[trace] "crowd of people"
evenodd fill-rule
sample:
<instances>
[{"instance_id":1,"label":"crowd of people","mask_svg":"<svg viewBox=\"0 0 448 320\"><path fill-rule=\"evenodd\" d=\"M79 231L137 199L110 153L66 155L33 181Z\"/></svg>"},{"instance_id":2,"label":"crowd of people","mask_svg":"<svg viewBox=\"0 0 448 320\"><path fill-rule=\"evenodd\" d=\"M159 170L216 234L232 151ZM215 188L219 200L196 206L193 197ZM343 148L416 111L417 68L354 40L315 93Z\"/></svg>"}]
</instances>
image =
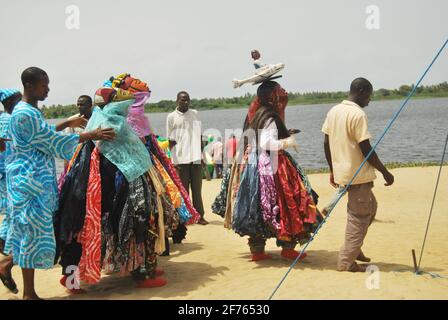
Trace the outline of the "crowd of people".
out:
<instances>
[{"instance_id":1,"label":"crowd of people","mask_svg":"<svg viewBox=\"0 0 448 320\"><path fill-rule=\"evenodd\" d=\"M189 93L181 90L176 96L177 106L167 117L165 138L153 131L144 112L144 106L151 94L148 84L128 74L120 74L104 81L93 97L82 95L77 99L78 113L56 125L49 125L38 108L38 102L45 100L49 92L49 76L41 68L31 67L22 72L23 90L0 89L0 98L5 110L0 114L0 213L4 215L0 230L0 252L5 256L0 261L0 279L11 292L19 292L10 270L16 265L23 270L23 299L40 299L35 290L34 281L35 269L50 269L56 264L62 265L61 285L74 294L84 293L80 281L91 284L99 283L102 272L133 276L138 289L165 286L164 270L157 267L158 256L169 255L169 237L175 243L181 243L186 236L188 224L207 225L202 196L203 176L222 178L221 189L212 206L212 211L224 218L224 226L241 236L247 236L252 261L272 259L265 251L266 240L273 238L281 249L281 257L294 261L300 255L296 247L307 243L328 210L318 210L318 196L303 169L288 150L299 147L294 135L300 130L285 127L285 117L288 95L278 82L267 80L261 83L247 113L241 137L204 137L199 111L192 109ZM330 184L338 188L347 185L371 148L366 114L363 110L369 103L374 88L368 80L358 77L351 84L349 97L329 111L322 129L324 136L324 149L330 170ZM388 186L395 180L374 151L348 190L348 215L345 241L339 254L338 271L365 272L366 265L356 263L371 261L360 249L376 213L377 203L372 191L376 168L382 174ZM64 170L60 176L56 176L55 157L65 160Z\"/></svg>"}]
</instances>

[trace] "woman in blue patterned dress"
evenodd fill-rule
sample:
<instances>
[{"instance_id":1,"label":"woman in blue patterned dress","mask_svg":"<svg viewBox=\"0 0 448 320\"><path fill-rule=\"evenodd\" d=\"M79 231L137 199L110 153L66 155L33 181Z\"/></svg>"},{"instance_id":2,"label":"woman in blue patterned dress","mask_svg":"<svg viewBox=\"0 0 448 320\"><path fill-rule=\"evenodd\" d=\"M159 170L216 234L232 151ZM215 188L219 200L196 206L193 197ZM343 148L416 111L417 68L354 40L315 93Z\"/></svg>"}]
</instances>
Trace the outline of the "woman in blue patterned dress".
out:
<instances>
[{"instance_id":1,"label":"woman in blue patterned dress","mask_svg":"<svg viewBox=\"0 0 448 320\"><path fill-rule=\"evenodd\" d=\"M65 135L59 132L68 127L85 126L86 120L81 117L65 121L57 126L49 125L37 107L38 101L43 101L48 96L49 88L49 78L44 70L34 67L29 67L22 74L22 81L24 88L23 100L15 107L10 120L10 132L14 148L6 168L8 203L8 209L11 219L11 225L9 229L5 246L5 253L12 254L14 263L22 268L24 286L23 299L40 299L37 295L34 288L34 269L48 269L53 266L55 255L55 242L53 226L53 216L57 208L58 196L56 176L56 169L54 157L70 160L78 144L87 140L112 140L116 133L111 129L99 129L89 132Z\"/></svg>"},{"instance_id":2,"label":"woman in blue patterned dress","mask_svg":"<svg viewBox=\"0 0 448 320\"><path fill-rule=\"evenodd\" d=\"M13 89L0 89L0 100L4 107L4 111L0 115L0 138L5 139L5 147L0 154L0 214L3 218L0 228L0 253L3 254L4 245L6 240L7 233L9 229L9 216L7 210L6 174L6 164L8 162L11 151L11 143L7 140L10 139L9 128L9 122L13 109L22 98L20 91ZM12 256L5 255L5 257L0 260L0 280L13 294L18 292L16 284L12 277L11 270L13 266L13 261Z\"/></svg>"}]
</instances>

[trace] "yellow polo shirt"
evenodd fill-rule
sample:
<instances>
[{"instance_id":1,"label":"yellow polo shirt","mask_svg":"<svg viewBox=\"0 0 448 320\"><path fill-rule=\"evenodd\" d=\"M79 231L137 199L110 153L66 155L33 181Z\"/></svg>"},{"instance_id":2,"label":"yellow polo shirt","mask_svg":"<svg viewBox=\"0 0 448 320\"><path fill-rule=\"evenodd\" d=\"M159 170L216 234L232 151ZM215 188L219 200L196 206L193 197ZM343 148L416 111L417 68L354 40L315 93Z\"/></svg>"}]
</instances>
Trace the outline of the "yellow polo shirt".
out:
<instances>
[{"instance_id":1,"label":"yellow polo shirt","mask_svg":"<svg viewBox=\"0 0 448 320\"><path fill-rule=\"evenodd\" d=\"M361 107L355 103L344 99L343 102L331 108L327 115L321 131L328 135L332 159L333 171L335 182L341 185L347 185L354 175L364 159L359 143L372 137L368 130L368 123L367 116ZM353 182L353 184L361 184L370 182L376 179L376 175L373 167L367 161Z\"/></svg>"}]
</instances>

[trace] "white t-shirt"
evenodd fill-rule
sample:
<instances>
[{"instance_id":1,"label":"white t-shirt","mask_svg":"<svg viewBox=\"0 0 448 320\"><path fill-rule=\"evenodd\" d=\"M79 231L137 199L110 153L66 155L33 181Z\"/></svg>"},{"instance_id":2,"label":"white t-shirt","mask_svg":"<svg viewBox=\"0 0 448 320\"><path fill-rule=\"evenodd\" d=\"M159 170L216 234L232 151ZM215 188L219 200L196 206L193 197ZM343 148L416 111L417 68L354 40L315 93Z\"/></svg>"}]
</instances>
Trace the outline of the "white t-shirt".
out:
<instances>
[{"instance_id":1,"label":"white t-shirt","mask_svg":"<svg viewBox=\"0 0 448 320\"><path fill-rule=\"evenodd\" d=\"M217 141L213 143L212 150L212 154L214 162L218 164L222 164L223 160L223 144L221 141Z\"/></svg>"},{"instance_id":2,"label":"white t-shirt","mask_svg":"<svg viewBox=\"0 0 448 320\"><path fill-rule=\"evenodd\" d=\"M372 137L368 130L368 123L367 116L361 107L355 103L345 99L341 104L334 106L328 113L322 128L322 132L328 135L332 159L334 179L337 184L346 185L351 180L364 159L364 156L358 144ZM377 178L373 166L367 161L353 182L353 184L361 184L371 182Z\"/></svg>"},{"instance_id":3,"label":"white t-shirt","mask_svg":"<svg viewBox=\"0 0 448 320\"><path fill-rule=\"evenodd\" d=\"M65 134L78 134L83 132L85 130L81 128L74 128L68 127L62 132ZM66 120L70 120L80 116L79 112L78 114L71 116Z\"/></svg>"},{"instance_id":4,"label":"white t-shirt","mask_svg":"<svg viewBox=\"0 0 448 320\"><path fill-rule=\"evenodd\" d=\"M167 120L167 139L175 141L178 143L172 148L172 157L174 164L201 163L201 145L202 125L198 115L198 111L190 108L187 112L183 113L176 109L176 110L168 115Z\"/></svg>"}]
</instances>

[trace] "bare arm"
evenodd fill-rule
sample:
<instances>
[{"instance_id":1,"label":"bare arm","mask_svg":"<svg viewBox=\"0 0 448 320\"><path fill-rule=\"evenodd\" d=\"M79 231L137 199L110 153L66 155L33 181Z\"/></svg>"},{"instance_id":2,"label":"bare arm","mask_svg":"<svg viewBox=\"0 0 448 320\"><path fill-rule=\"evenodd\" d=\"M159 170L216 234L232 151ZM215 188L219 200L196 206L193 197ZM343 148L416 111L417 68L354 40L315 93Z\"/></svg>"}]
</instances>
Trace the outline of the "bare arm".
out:
<instances>
[{"instance_id":1,"label":"bare arm","mask_svg":"<svg viewBox=\"0 0 448 320\"><path fill-rule=\"evenodd\" d=\"M383 164L379 158L375 151L373 151L371 155L367 161L376 169L380 172L381 172L386 182L385 186L391 186L394 182L394 177L387 169ZM362 141L359 144L359 145L364 156L364 157L368 157L367 156L372 149L369 139Z\"/></svg>"},{"instance_id":2,"label":"bare arm","mask_svg":"<svg viewBox=\"0 0 448 320\"><path fill-rule=\"evenodd\" d=\"M115 134L116 136L114 129L110 128L103 129L99 128L92 131L86 132L84 132L79 135L80 137L79 142L81 143L85 141L92 140L100 140L111 141L115 139Z\"/></svg>"},{"instance_id":3,"label":"bare arm","mask_svg":"<svg viewBox=\"0 0 448 320\"><path fill-rule=\"evenodd\" d=\"M326 133L325 135L324 142L324 146L325 156L330 169L330 183L333 187L337 187L337 186L334 180L333 169L332 163L332 159L329 141L329 137Z\"/></svg>"},{"instance_id":4,"label":"bare arm","mask_svg":"<svg viewBox=\"0 0 448 320\"><path fill-rule=\"evenodd\" d=\"M77 128L77 127L81 128L85 128L85 125L86 127L88 121L83 117L85 116L79 116L69 119L67 119L56 125L56 131L62 131L69 127L72 128Z\"/></svg>"},{"instance_id":5,"label":"bare arm","mask_svg":"<svg viewBox=\"0 0 448 320\"><path fill-rule=\"evenodd\" d=\"M324 149L327 162L329 166L331 174L333 171L332 160L330 147L329 142L329 137L326 133L325 135L324 142Z\"/></svg>"}]
</instances>

